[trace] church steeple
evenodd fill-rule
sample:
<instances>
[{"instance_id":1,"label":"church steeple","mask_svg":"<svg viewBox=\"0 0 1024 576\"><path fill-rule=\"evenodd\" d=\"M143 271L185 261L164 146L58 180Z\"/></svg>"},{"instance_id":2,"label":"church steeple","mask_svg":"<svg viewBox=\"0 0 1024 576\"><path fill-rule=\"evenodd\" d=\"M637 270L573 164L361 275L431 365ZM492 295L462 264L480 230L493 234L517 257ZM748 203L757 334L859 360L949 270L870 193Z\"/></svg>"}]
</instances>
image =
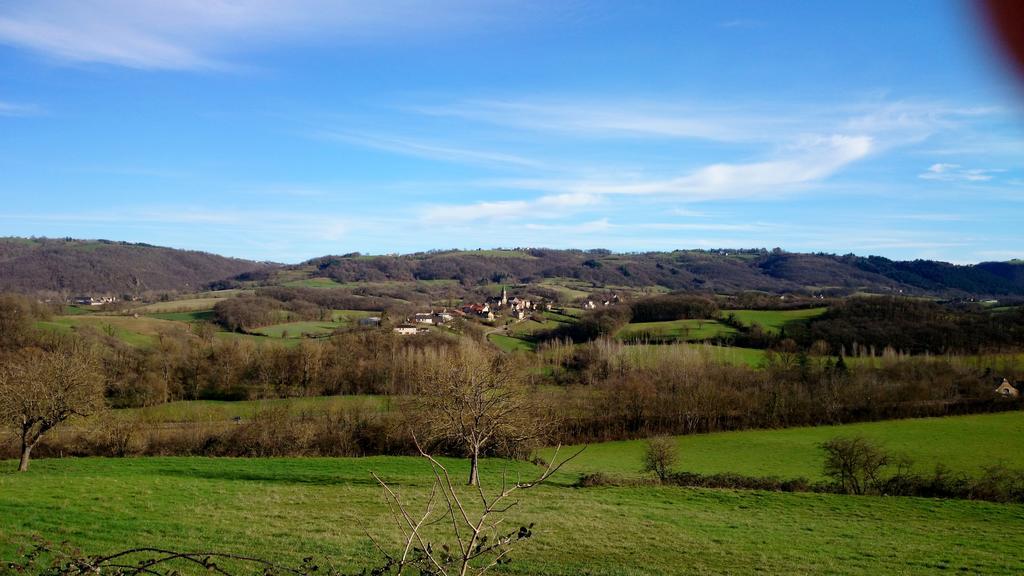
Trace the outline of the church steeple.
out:
<instances>
[{"instance_id":1,"label":"church steeple","mask_svg":"<svg viewBox=\"0 0 1024 576\"><path fill-rule=\"evenodd\" d=\"M507 291L505 286L503 286L502 289L501 298L500 302L502 307L506 307L508 300L507 295Z\"/></svg>"}]
</instances>

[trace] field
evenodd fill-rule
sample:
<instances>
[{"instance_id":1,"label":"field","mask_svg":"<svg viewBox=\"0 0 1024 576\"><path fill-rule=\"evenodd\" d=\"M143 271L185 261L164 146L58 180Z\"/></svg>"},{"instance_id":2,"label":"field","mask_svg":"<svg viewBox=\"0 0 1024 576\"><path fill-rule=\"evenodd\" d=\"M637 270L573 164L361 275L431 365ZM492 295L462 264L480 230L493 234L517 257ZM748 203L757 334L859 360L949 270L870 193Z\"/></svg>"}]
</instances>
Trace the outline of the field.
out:
<instances>
[{"instance_id":1,"label":"field","mask_svg":"<svg viewBox=\"0 0 1024 576\"><path fill-rule=\"evenodd\" d=\"M533 521L535 534L499 573L569 575L728 574L932 574L939 571L1014 575L1024 570L1023 506L963 501L689 489L673 487L571 488L569 474L522 496L520 503L507 514L510 527ZM361 459L225 459L201 458L71 459L37 460L28 474L14 474L12 462L0 462L0 558L9 559L32 535L70 543L94 553L145 545L194 550L213 550L265 556L295 565L307 554L329 559L333 567L353 571L380 561L367 532L393 551L398 539L380 491L369 475L374 471L398 488L405 500L422 503L429 489L429 472L423 460L410 457L373 457ZM537 470L530 465L484 460L481 477L492 488L502 470L526 476ZM446 460L460 478L465 472L465 463Z\"/></svg>"},{"instance_id":2,"label":"field","mask_svg":"<svg viewBox=\"0 0 1024 576\"><path fill-rule=\"evenodd\" d=\"M535 344L522 339L504 335L502 334L495 333L488 335L488 340L503 351L508 352L524 351L531 352L535 349Z\"/></svg>"},{"instance_id":3,"label":"field","mask_svg":"<svg viewBox=\"0 0 1024 576\"><path fill-rule=\"evenodd\" d=\"M113 316L82 314L69 316L55 316L51 321L37 322L38 327L63 332L69 332L73 330L88 327L112 336L134 346L150 346L155 340L156 336L162 332L181 330L185 326L173 321L149 317Z\"/></svg>"},{"instance_id":4,"label":"field","mask_svg":"<svg viewBox=\"0 0 1024 576\"><path fill-rule=\"evenodd\" d=\"M975 474L984 466L1000 463L1024 470L1024 453L1019 442L1024 436L1024 412L1007 412L997 414L913 419L831 426L729 432L677 437L680 470L704 473L730 472L753 476L804 477L813 480L821 479L822 453L818 446L823 442L840 435L861 435L874 440L891 450L911 457L921 472L930 472L939 461L957 471ZM600 471L626 476L639 476L645 444L643 440L605 443L588 447L584 454L567 467L566 471L579 473Z\"/></svg>"},{"instance_id":5,"label":"field","mask_svg":"<svg viewBox=\"0 0 1024 576\"><path fill-rule=\"evenodd\" d=\"M148 314L168 312L175 312L205 310L211 310L217 303L225 298L236 296L247 291L235 290L224 290L224 291L204 293L193 298L153 303L131 309L130 311L139 314Z\"/></svg>"},{"instance_id":6,"label":"field","mask_svg":"<svg viewBox=\"0 0 1024 576\"><path fill-rule=\"evenodd\" d=\"M254 329L251 332L274 338L300 338L307 335L312 336L325 336L330 334L340 326L336 323L319 321L299 321L272 325Z\"/></svg>"},{"instance_id":7,"label":"field","mask_svg":"<svg viewBox=\"0 0 1024 576\"><path fill-rule=\"evenodd\" d=\"M733 328L714 320L676 320L674 321L634 323L628 324L616 333L615 337L620 340L687 341L699 341L736 333Z\"/></svg>"},{"instance_id":8,"label":"field","mask_svg":"<svg viewBox=\"0 0 1024 576\"><path fill-rule=\"evenodd\" d=\"M790 310L721 310L721 316L726 317L733 314L739 322L749 326L756 323L762 326L767 332L778 333L787 323L802 321L822 315L828 310L824 307L806 309Z\"/></svg>"}]
</instances>

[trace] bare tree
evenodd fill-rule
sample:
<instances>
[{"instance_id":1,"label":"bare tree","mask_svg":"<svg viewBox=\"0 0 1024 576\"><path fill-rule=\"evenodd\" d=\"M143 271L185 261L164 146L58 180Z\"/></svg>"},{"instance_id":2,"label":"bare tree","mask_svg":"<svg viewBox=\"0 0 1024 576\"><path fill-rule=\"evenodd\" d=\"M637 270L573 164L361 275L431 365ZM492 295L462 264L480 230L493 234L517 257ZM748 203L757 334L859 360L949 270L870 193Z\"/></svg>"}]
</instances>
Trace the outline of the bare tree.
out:
<instances>
[{"instance_id":1,"label":"bare tree","mask_svg":"<svg viewBox=\"0 0 1024 576\"><path fill-rule=\"evenodd\" d=\"M18 471L27 471L31 452L45 434L72 416L86 416L104 407L103 379L94 359L86 353L66 350L50 351L31 348L19 351L0 364L0 422L14 426L21 440L21 455Z\"/></svg>"},{"instance_id":2,"label":"bare tree","mask_svg":"<svg viewBox=\"0 0 1024 576\"><path fill-rule=\"evenodd\" d=\"M677 443L670 437L664 436L649 439L647 443L644 458L643 472L654 472L662 482L667 480L672 468L678 462Z\"/></svg>"},{"instance_id":3,"label":"bare tree","mask_svg":"<svg viewBox=\"0 0 1024 576\"><path fill-rule=\"evenodd\" d=\"M892 462L892 457L885 450L861 435L852 437L836 437L822 444L821 447L826 453L824 468L824 474L834 479L840 488L846 493L862 495L876 488L881 484L880 472Z\"/></svg>"},{"instance_id":4,"label":"bare tree","mask_svg":"<svg viewBox=\"0 0 1024 576\"><path fill-rule=\"evenodd\" d=\"M531 480L510 482L507 475L503 474L500 488L490 496L478 482L475 494L461 495L446 467L423 449L417 440L416 445L421 455L429 461L434 477L432 489L422 514L414 515L398 493L374 473L374 477L382 487L393 517L403 535L401 553L390 554L374 540L374 544L384 554L387 564L382 573L401 575L409 568L420 574L477 576L510 561L509 555L517 544L531 537L533 525L509 527L501 515L519 503L514 498L517 492L535 487L546 481L565 464L580 454L583 448L559 462L558 458L559 448L556 448L550 462L538 476ZM424 528L439 523L449 526L448 534L454 541L435 546L423 533Z\"/></svg>"},{"instance_id":5,"label":"bare tree","mask_svg":"<svg viewBox=\"0 0 1024 576\"><path fill-rule=\"evenodd\" d=\"M456 349L442 351L424 360L419 383L419 402L425 430L432 440L459 444L471 460L469 485L478 484L478 462L481 454L487 447L502 444L509 453L542 436L548 420L537 415L537 408L531 404L527 388L520 371L507 360L472 342L466 342Z\"/></svg>"}]
</instances>

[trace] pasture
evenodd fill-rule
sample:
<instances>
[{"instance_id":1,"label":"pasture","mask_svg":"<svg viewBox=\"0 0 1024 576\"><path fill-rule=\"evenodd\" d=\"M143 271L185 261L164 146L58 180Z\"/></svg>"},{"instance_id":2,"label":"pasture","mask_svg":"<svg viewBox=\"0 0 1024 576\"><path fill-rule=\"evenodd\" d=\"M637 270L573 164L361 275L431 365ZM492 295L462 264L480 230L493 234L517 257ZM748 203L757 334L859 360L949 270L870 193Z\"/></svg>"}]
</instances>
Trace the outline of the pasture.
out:
<instances>
[{"instance_id":1,"label":"pasture","mask_svg":"<svg viewBox=\"0 0 1024 576\"><path fill-rule=\"evenodd\" d=\"M566 575L753 574L933 574L940 571L1016 575L1024 569L1023 506L966 501L651 487L571 488L572 474L562 474L550 484L522 494L518 505L505 515L511 528L533 521L535 534L513 556L514 561L494 573ZM13 473L14 463L0 461L0 559L12 558L18 546L35 536L79 546L87 553L109 552L136 546L218 551L263 556L294 565L309 554L351 572L381 561L367 533L394 551L399 537L370 472L375 472L396 487L408 503L423 504L432 478L424 461L411 457L254 459L162 458L91 458L38 460L27 474ZM485 459L480 470L486 486L493 489L503 470L526 478L537 471L528 464ZM466 473L465 462L445 460L458 478ZM428 531L436 539L443 523Z\"/></svg>"},{"instance_id":2,"label":"pasture","mask_svg":"<svg viewBox=\"0 0 1024 576\"><path fill-rule=\"evenodd\" d=\"M733 314L737 320L743 324L750 326L756 323L770 333L779 333L788 323L805 321L823 314L828 310L825 306L816 308L789 310L753 310L749 309L733 310L722 310L720 314L723 318Z\"/></svg>"},{"instance_id":3,"label":"pasture","mask_svg":"<svg viewBox=\"0 0 1024 576\"><path fill-rule=\"evenodd\" d=\"M1024 412L1015 411L993 414L882 421L835 426L806 427L771 430L751 430L682 436L676 437L679 459L678 470L709 474L729 472L752 476L774 476L786 479L801 477L820 481L823 455L818 445L836 436L862 435L877 442L891 451L912 457L919 472L928 473L940 462L955 471L976 474L986 465L1001 464L1024 470L1024 452L1021 448L1021 440L1024 436ZM604 443L590 446L580 457L566 467L566 472L584 473L603 472L624 476L639 476L646 444L643 440Z\"/></svg>"},{"instance_id":4,"label":"pasture","mask_svg":"<svg viewBox=\"0 0 1024 576\"><path fill-rule=\"evenodd\" d=\"M736 333L736 330L731 327L714 320L685 319L672 321L631 323L626 325L615 334L616 339L624 341L700 341L725 336Z\"/></svg>"},{"instance_id":5,"label":"pasture","mask_svg":"<svg viewBox=\"0 0 1024 576\"><path fill-rule=\"evenodd\" d=\"M63 332L67 332L88 328L113 337L133 346L151 346L160 332L168 332L185 329L185 325L174 321L148 317L116 316L81 314L68 316L55 316L51 320L36 323L38 327Z\"/></svg>"},{"instance_id":6,"label":"pasture","mask_svg":"<svg viewBox=\"0 0 1024 576\"><path fill-rule=\"evenodd\" d=\"M507 352L519 352L517 351L532 352L535 348L535 344L531 342L517 338L498 333L493 333L488 335L488 340L502 351Z\"/></svg>"}]
</instances>

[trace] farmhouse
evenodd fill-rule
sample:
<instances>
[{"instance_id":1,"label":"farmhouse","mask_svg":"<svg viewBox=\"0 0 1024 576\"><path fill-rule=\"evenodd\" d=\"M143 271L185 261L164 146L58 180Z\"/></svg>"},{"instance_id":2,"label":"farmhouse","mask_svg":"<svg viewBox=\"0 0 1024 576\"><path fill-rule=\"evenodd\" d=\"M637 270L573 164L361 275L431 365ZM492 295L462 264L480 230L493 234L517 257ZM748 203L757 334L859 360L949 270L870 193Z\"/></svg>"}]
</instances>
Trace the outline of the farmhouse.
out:
<instances>
[{"instance_id":1,"label":"farmhouse","mask_svg":"<svg viewBox=\"0 0 1024 576\"><path fill-rule=\"evenodd\" d=\"M401 324L393 328L394 332L400 335L417 335L418 329L415 325L409 324Z\"/></svg>"},{"instance_id":2,"label":"farmhouse","mask_svg":"<svg viewBox=\"0 0 1024 576\"><path fill-rule=\"evenodd\" d=\"M90 296L77 296L72 299L72 303L77 305L92 306L97 306L115 302L117 297L109 296L96 297Z\"/></svg>"},{"instance_id":3,"label":"farmhouse","mask_svg":"<svg viewBox=\"0 0 1024 576\"><path fill-rule=\"evenodd\" d=\"M417 313L413 315L412 321L415 323L433 325L435 322L435 316L431 313Z\"/></svg>"},{"instance_id":4,"label":"farmhouse","mask_svg":"<svg viewBox=\"0 0 1024 576\"><path fill-rule=\"evenodd\" d=\"M995 393L1008 398L1017 398L1020 394L1019 390L1012 385L1008 380L1004 378L1001 384L995 389Z\"/></svg>"}]
</instances>

